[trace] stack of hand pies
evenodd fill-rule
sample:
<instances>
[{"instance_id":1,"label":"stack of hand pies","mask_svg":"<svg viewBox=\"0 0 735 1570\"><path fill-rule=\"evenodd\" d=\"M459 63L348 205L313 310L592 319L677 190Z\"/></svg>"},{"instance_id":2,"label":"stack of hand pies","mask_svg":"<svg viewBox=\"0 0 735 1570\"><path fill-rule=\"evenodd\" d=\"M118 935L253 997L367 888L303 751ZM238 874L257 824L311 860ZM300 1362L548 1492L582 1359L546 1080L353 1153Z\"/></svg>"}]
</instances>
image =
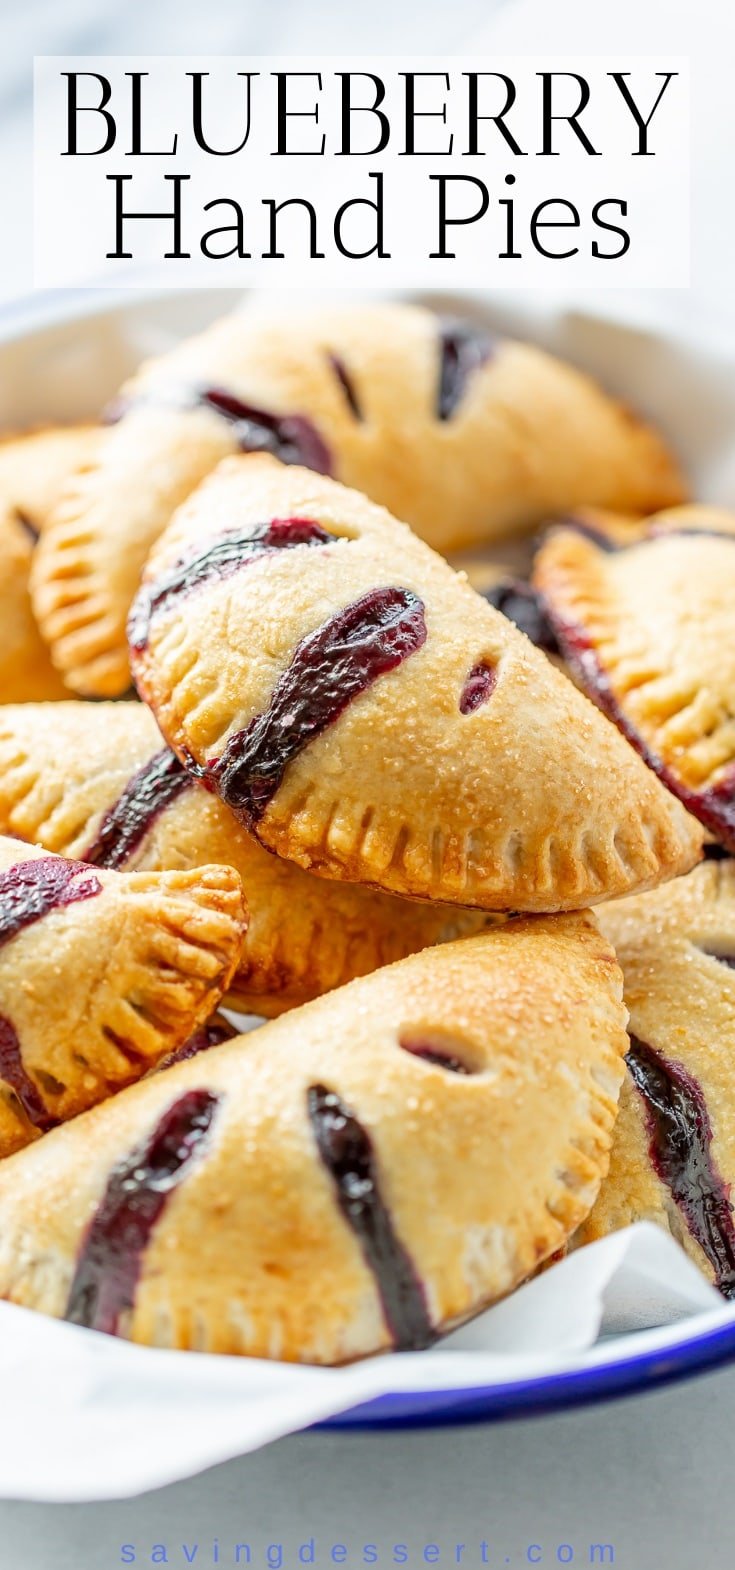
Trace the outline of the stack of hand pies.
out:
<instances>
[{"instance_id":1,"label":"stack of hand pies","mask_svg":"<svg viewBox=\"0 0 735 1570\"><path fill-rule=\"evenodd\" d=\"M735 876L735 516L688 504L680 470L658 435L586 378L538 350L408 305L363 305L325 311L235 315L141 369L97 427L32 432L0 444L0 1297L143 1344L331 1364L389 1349L418 1349L517 1287L553 1255L645 1217L669 1230L725 1295L735 1296ZM270 1020L240 1036L219 1005ZM463 572L444 557L469 550Z\"/></svg>"}]
</instances>

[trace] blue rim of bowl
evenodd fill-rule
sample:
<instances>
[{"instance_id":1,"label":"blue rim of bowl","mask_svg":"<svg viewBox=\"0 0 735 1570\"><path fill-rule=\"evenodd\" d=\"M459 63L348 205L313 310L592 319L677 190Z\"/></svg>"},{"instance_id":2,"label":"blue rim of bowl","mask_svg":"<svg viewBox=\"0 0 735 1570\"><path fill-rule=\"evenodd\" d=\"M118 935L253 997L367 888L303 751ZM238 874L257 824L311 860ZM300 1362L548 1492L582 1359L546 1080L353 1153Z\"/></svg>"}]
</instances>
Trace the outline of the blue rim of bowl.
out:
<instances>
[{"instance_id":1,"label":"blue rim of bowl","mask_svg":"<svg viewBox=\"0 0 735 1570\"><path fill-rule=\"evenodd\" d=\"M670 1345L649 1349L627 1357L598 1362L592 1366L495 1385L428 1391L397 1391L386 1394L316 1426L323 1429L417 1428L486 1423L541 1415L646 1392L666 1384L693 1377L735 1359L735 1320Z\"/></svg>"}]
</instances>

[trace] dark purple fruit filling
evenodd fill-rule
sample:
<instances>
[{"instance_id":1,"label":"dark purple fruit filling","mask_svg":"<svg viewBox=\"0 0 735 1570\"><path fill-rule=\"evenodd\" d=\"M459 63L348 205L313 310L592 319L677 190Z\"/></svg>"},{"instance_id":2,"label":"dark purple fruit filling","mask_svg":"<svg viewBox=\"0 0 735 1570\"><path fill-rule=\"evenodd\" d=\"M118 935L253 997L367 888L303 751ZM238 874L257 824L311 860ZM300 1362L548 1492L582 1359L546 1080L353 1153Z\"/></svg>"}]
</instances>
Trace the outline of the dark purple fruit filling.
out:
<instances>
[{"instance_id":1,"label":"dark purple fruit filling","mask_svg":"<svg viewBox=\"0 0 735 1570\"><path fill-rule=\"evenodd\" d=\"M442 320L439 325L439 379L437 401L437 418L442 421L450 420L464 397L470 379L488 361L495 349L495 341L490 333L469 322L458 320Z\"/></svg>"},{"instance_id":2,"label":"dark purple fruit filling","mask_svg":"<svg viewBox=\"0 0 735 1570\"><path fill-rule=\"evenodd\" d=\"M329 353L328 361L341 388L345 400L352 414L357 421L362 421L363 417L352 378L343 359L335 353Z\"/></svg>"},{"instance_id":3,"label":"dark purple fruit filling","mask_svg":"<svg viewBox=\"0 0 735 1570\"><path fill-rule=\"evenodd\" d=\"M484 704L492 694L497 682L497 669L481 661L471 669L467 677L459 699L460 712L464 715L472 713Z\"/></svg>"},{"instance_id":4,"label":"dark purple fruit filling","mask_svg":"<svg viewBox=\"0 0 735 1570\"><path fill-rule=\"evenodd\" d=\"M443 1047L439 1047L435 1042L405 1036L401 1036L399 1042L400 1047L414 1057L429 1064L459 1075L471 1075L473 1071L461 1058Z\"/></svg>"},{"instance_id":5,"label":"dark purple fruit filling","mask_svg":"<svg viewBox=\"0 0 735 1570\"><path fill-rule=\"evenodd\" d=\"M17 1098L29 1122L39 1130L46 1131L54 1126L56 1120L48 1111L37 1087L24 1066L19 1039L11 1021L0 1015L0 1079L10 1086Z\"/></svg>"},{"instance_id":6,"label":"dark purple fruit filling","mask_svg":"<svg viewBox=\"0 0 735 1570\"><path fill-rule=\"evenodd\" d=\"M224 418L232 425L234 437L240 449L246 452L266 452L289 464L301 465L324 474L331 474L331 455L322 437L309 419L299 414L276 414L242 401L227 390L209 387L198 392L197 402Z\"/></svg>"},{"instance_id":7,"label":"dark purple fruit filling","mask_svg":"<svg viewBox=\"0 0 735 1570\"><path fill-rule=\"evenodd\" d=\"M387 1326L397 1350L415 1350L427 1347L435 1338L436 1333L430 1322L423 1288L408 1254L395 1232L389 1212L381 1195L375 1152L369 1134L335 1093L322 1085L313 1085L307 1092L308 1113L320 1157L333 1182L339 1208L358 1241L379 1293Z\"/></svg>"},{"instance_id":8,"label":"dark purple fruit filling","mask_svg":"<svg viewBox=\"0 0 735 1570\"><path fill-rule=\"evenodd\" d=\"M237 1034L236 1029L223 1017L217 1016L192 1034L189 1039L160 1063L159 1068L169 1068L209 1050L214 1047L234 1038Z\"/></svg>"},{"instance_id":9,"label":"dark purple fruit filling","mask_svg":"<svg viewBox=\"0 0 735 1570\"><path fill-rule=\"evenodd\" d=\"M517 626L530 640L537 647L549 654L559 654L559 647L557 639L541 598L531 585L520 580L508 578L500 581L483 592L483 598Z\"/></svg>"},{"instance_id":10,"label":"dark purple fruit filling","mask_svg":"<svg viewBox=\"0 0 735 1570\"><path fill-rule=\"evenodd\" d=\"M14 516L17 522L22 528L33 546L37 544L40 537L40 532L34 521L21 509L16 507L14 510Z\"/></svg>"},{"instance_id":11,"label":"dark purple fruit filling","mask_svg":"<svg viewBox=\"0 0 735 1570\"><path fill-rule=\"evenodd\" d=\"M152 618L177 600L192 593L210 581L228 579L251 563L266 555L300 546L316 546L332 543L338 538L313 521L301 517L272 520L233 531L215 540L198 553L178 561L168 575L143 586L135 598L128 622L128 639L132 650L143 650L147 645Z\"/></svg>"},{"instance_id":12,"label":"dark purple fruit filling","mask_svg":"<svg viewBox=\"0 0 735 1570\"><path fill-rule=\"evenodd\" d=\"M422 647L427 636L423 603L411 591L400 588L383 588L370 591L302 640L274 690L268 708L254 718L246 728L231 737L221 757L203 771L225 803L251 826L261 818L283 779L286 768L312 740L334 723L354 699L367 690L377 678L391 671Z\"/></svg>"},{"instance_id":13,"label":"dark purple fruit filling","mask_svg":"<svg viewBox=\"0 0 735 1570\"><path fill-rule=\"evenodd\" d=\"M182 1095L164 1114L149 1138L112 1170L104 1195L83 1240L64 1317L72 1323L115 1335L122 1315L133 1307L145 1251L171 1194L184 1179L194 1159L203 1152L219 1100L207 1090L193 1090Z\"/></svg>"},{"instance_id":14,"label":"dark purple fruit filling","mask_svg":"<svg viewBox=\"0 0 735 1570\"><path fill-rule=\"evenodd\" d=\"M712 860L714 861L730 859L730 854L724 846L714 843L706 843L703 848L703 856L704 860Z\"/></svg>"},{"instance_id":15,"label":"dark purple fruit filling","mask_svg":"<svg viewBox=\"0 0 735 1570\"><path fill-rule=\"evenodd\" d=\"M687 786L663 760L649 746L622 710L597 654L584 628L561 617L549 606L549 612L561 652L572 674L590 698L616 726L647 765L655 772L662 782L729 852L735 853L735 769L731 769L719 783L703 791L697 791Z\"/></svg>"},{"instance_id":16,"label":"dark purple fruit filling","mask_svg":"<svg viewBox=\"0 0 735 1570\"><path fill-rule=\"evenodd\" d=\"M735 1228L728 1188L716 1166L711 1151L712 1129L704 1095L699 1084L681 1064L668 1060L636 1036L632 1036L627 1061L632 1079L644 1102L651 1161L661 1182L668 1188L691 1233L711 1265L717 1287L726 1298L735 1298Z\"/></svg>"},{"instance_id":17,"label":"dark purple fruit filling","mask_svg":"<svg viewBox=\"0 0 735 1570\"><path fill-rule=\"evenodd\" d=\"M101 892L102 884L92 872L78 863L52 856L20 863L0 873L0 945L11 940L19 931L34 923L56 909L93 897Z\"/></svg>"},{"instance_id":18,"label":"dark purple fruit filling","mask_svg":"<svg viewBox=\"0 0 735 1570\"><path fill-rule=\"evenodd\" d=\"M331 474L332 461L328 447L312 422L301 414L276 414L243 401L226 389L215 387L183 387L179 391L156 389L116 400L106 408L103 417L104 424L116 424L134 409L151 403L189 410L205 408L222 418L232 426L234 439L242 452L266 452L289 464L299 464L321 473Z\"/></svg>"},{"instance_id":19,"label":"dark purple fruit filling","mask_svg":"<svg viewBox=\"0 0 735 1570\"><path fill-rule=\"evenodd\" d=\"M96 837L82 859L87 863L110 869L120 869L138 848L163 810L180 796L193 782L175 755L166 747L157 753L131 777L118 799L105 814Z\"/></svg>"}]
</instances>

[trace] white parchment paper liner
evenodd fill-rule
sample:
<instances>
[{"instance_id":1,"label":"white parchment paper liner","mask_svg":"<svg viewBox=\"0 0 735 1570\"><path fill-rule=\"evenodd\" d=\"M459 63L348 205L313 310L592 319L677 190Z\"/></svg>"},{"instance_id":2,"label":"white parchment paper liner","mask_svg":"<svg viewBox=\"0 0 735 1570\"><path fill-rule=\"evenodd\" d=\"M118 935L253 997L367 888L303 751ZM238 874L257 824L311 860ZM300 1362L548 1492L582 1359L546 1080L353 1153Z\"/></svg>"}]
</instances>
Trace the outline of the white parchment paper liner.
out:
<instances>
[{"instance_id":1,"label":"white parchment paper liner","mask_svg":"<svg viewBox=\"0 0 735 1570\"><path fill-rule=\"evenodd\" d=\"M343 1368L322 1370L257 1360L151 1350L65 1324L7 1304L0 1304L0 1494L7 1497L52 1501L104 1500L156 1489L390 1392L464 1388L519 1381L581 1367L602 1330L668 1326L695 1315L697 1330L735 1318L676 1244L654 1225L640 1224L572 1255L427 1353L383 1356ZM626 1350L636 1350L651 1338L631 1337Z\"/></svg>"},{"instance_id":2,"label":"white parchment paper liner","mask_svg":"<svg viewBox=\"0 0 735 1570\"><path fill-rule=\"evenodd\" d=\"M501 1386L586 1368L656 1348L664 1353L686 1334L698 1335L735 1318L674 1242L655 1227L642 1224L573 1255L427 1353L384 1357L333 1371L254 1361L142 1349L0 1303L0 1496L52 1501L103 1500L157 1488L390 1392ZM735 502L735 375L726 360L684 341L663 340L636 327L605 323L577 310L547 311L534 295L524 302L488 300L491 320L502 329L524 332L594 372L639 406L656 412L690 468L699 495L724 504ZM109 300L74 319L69 308L34 331L27 320L0 331L0 424L9 426L79 417L97 412L144 354L155 352L233 305L233 296L199 291L152 301L127 296L121 311ZM462 308L484 310L485 301L463 299Z\"/></svg>"}]
</instances>

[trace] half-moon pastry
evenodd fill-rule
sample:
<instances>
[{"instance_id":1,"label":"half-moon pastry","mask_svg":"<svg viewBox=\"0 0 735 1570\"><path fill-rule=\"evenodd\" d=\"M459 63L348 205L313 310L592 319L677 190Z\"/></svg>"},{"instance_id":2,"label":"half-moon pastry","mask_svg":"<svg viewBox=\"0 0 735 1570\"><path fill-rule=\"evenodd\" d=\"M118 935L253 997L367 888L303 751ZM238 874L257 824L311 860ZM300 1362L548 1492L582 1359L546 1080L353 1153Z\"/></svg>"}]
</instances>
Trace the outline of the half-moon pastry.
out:
<instances>
[{"instance_id":1,"label":"half-moon pastry","mask_svg":"<svg viewBox=\"0 0 735 1570\"><path fill-rule=\"evenodd\" d=\"M223 456L238 451L258 451L332 475L389 507L442 552L530 528L540 520L586 503L644 512L684 500L681 472L657 435L606 396L591 380L532 346L495 339L477 323L443 321L426 309L406 304L366 304L269 316L254 312L231 316L139 370L112 411L114 422L93 470L69 491L67 503L40 550L34 573L35 610L69 686L84 694L115 697L128 688L125 619L148 552L177 506Z\"/></svg>"},{"instance_id":2,"label":"half-moon pastry","mask_svg":"<svg viewBox=\"0 0 735 1570\"><path fill-rule=\"evenodd\" d=\"M239 879L230 867L209 866L194 872L122 874L100 870L0 837L0 1157L6 1156L136 1079L184 1043L209 1018L230 981L240 952L245 915Z\"/></svg>"},{"instance_id":3,"label":"half-moon pastry","mask_svg":"<svg viewBox=\"0 0 735 1570\"><path fill-rule=\"evenodd\" d=\"M35 541L43 528L69 474L92 457L99 434L91 427L45 430L0 441L0 677L0 702L50 700L65 697L66 689L40 633L32 611L28 582Z\"/></svg>"},{"instance_id":4,"label":"half-moon pastry","mask_svg":"<svg viewBox=\"0 0 735 1570\"><path fill-rule=\"evenodd\" d=\"M407 895L500 910L573 908L648 885L687 869L699 858L701 831L599 712L501 615L406 527L358 494L307 470L280 465L265 456L227 459L181 510L153 553L128 626L137 687L184 765L218 794L267 848L318 873Z\"/></svg>"},{"instance_id":5,"label":"half-moon pastry","mask_svg":"<svg viewBox=\"0 0 735 1570\"><path fill-rule=\"evenodd\" d=\"M62 706L22 705L0 708L0 833L9 833L63 855L114 869L189 869L217 862L234 867L242 881L249 913L237 969L230 986L230 1001L241 1010L271 1016L426 946L477 930L485 919L477 913L405 900L352 885L318 879L263 849L218 798L197 783L165 745L151 713L140 703L67 703Z\"/></svg>"},{"instance_id":6,"label":"half-moon pastry","mask_svg":"<svg viewBox=\"0 0 735 1570\"><path fill-rule=\"evenodd\" d=\"M588 914L519 922L402 961L133 1087L0 1166L0 1297L88 1327L158 1346L330 1364L385 1350L418 1348L515 1287L566 1241L593 1204L607 1161L627 1043L619 967Z\"/></svg>"},{"instance_id":7,"label":"half-moon pastry","mask_svg":"<svg viewBox=\"0 0 735 1570\"><path fill-rule=\"evenodd\" d=\"M735 514L710 507L674 509L650 520L645 540L623 547L586 536L574 527L554 529L537 556L534 579L562 654L574 676L685 805L728 850L735 851L735 640L732 629L735 598Z\"/></svg>"},{"instance_id":8,"label":"half-moon pastry","mask_svg":"<svg viewBox=\"0 0 735 1570\"><path fill-rule=\"evenodd\" d=\"M709 861L685 878L653 892L612 903L599 912L601 926L614 945L624 972L625 998L630 1011L631 1045L608 1174L594 1209L575 1240L587 1243L638 1220L654 1221L674 1236L693 1260L728 1298L735 1298L735 1223L731 1197L735 1176L735 860Z\"/></svg>"}]
</instances>

